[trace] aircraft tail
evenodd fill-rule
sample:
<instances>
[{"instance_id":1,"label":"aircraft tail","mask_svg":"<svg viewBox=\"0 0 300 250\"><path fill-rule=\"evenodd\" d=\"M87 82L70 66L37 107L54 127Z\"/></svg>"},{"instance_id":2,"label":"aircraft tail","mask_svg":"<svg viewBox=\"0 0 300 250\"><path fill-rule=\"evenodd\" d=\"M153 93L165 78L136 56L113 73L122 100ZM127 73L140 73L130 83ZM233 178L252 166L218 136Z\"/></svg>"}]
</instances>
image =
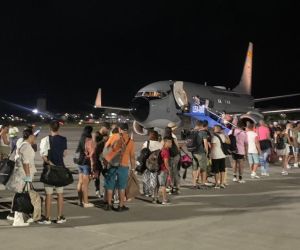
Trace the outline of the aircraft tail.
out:
<instances>
[{"instance_id":1,"label":"aircraft tail","mask_svg":"<svg viewBox=\"0 0 300 250\"><path fill-rule=\"evenodd\" d=\"M103 107L102 106L102 98L101 94L102 96L101 92L101 88L99 88L97 93L94 107L97 108Z\"/></svg>"},{"instance_id":2,"label":"aircraft tail","mask_svg":"<svg viewBox=\"0 0 300 250\"><path fill-rule=\"evenodd\" d=\"M253 44L250 42L249 44L245 62L244 65L243 71L240 82L233 90L239 93L244 94L251 95L252 79L252 67L253 49Z\"/></svg>"}]
</instances>

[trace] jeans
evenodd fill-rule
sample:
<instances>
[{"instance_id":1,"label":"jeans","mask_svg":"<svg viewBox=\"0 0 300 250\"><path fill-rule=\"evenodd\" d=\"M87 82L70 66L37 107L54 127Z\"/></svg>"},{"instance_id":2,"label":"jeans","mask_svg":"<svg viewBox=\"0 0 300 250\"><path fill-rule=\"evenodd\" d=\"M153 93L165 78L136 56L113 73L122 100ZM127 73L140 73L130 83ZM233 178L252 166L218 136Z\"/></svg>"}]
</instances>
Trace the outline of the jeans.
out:
<instances>
[{"instance_id":1,"label":"jeans","mask_svg":"<svg viewBox=\"0 0 300 250\"><path fill-rule=\"evenodd\" d=\"M263 151L262 152L260 156L261 174L262 173L268 173L269 171L269 162L267 161L268 157L269 156L271 152L270 153L270 149L267 149Z\"/></svg>"}]
</instances>

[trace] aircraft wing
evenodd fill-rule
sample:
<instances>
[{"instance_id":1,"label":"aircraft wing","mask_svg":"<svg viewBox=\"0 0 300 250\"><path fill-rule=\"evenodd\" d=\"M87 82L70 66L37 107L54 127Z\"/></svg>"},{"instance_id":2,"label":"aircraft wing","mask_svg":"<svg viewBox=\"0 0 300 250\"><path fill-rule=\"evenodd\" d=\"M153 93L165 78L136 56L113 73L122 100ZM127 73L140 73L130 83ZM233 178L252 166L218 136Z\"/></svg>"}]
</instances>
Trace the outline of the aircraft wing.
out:
<instances>
[{"instance_id":1,"label":"aircraft wing","mask_svg":"<svg viewBox=\"0 0 300 250\"><path fill-rule=\"evenodd\" d=\"M287 108L285 109L280 109L268 110L260 109L260 112L263 114L269 114L284 113L295 113L300 112L300 108Z\"/></svg>"},{"instance_id":2,"label":"aircraft wing","mask_svg":"<svg viewBox=\"0 0 300 250\"><path fill-rule=\"evenodd\" d=\"M267 101L271 100L284 98L298 96L300 95L300 93L297 93L293 94L286 95L274 96L270 97L256 98L255 97L254 102L260 102Z\"/></svg>"}]
</instances>

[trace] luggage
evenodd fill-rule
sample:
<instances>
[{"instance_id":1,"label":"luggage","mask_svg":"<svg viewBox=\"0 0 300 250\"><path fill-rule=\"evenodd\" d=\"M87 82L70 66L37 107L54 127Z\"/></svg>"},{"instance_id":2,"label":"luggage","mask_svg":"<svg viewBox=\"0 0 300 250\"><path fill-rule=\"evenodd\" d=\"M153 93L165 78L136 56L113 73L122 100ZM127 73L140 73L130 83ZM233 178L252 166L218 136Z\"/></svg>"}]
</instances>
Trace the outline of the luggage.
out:
<instances>
[{"instance_id":1,"label":"luggage","mask_svg":"<svg viewBox=\"0 0 300 250\"><path fill-rule=\"evenodd\" d=\"M42 173L40 179L40 181L46 184L57 187L61 187L66 186L74 182L73 177L71 171L67 168L63 166L47 165L45 165Z\"/></svg>"},{"instance_id":2,"label":"luggage","mask_svg":"<svg viewBox=\"0 0 300 250\"><path fill-rule=\"evenodd\" d=\"M129 199L134 198L140 194L139 182L136 176L133 171L130 171L130 174L128 180L127 187L125 191L126 198Z\"/></svg>"}]
</instances>

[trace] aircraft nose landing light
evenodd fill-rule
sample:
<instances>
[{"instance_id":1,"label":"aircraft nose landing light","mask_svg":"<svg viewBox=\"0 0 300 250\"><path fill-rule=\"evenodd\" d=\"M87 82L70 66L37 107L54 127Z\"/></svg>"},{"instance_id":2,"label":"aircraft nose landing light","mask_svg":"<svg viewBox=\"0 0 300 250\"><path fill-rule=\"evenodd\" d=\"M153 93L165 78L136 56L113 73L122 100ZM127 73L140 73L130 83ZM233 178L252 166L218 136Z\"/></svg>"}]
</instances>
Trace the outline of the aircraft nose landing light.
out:
<instances>
[{"instance_id":1,"label":"aircraft nose landing light","mask_svg":"<svg viewBox=\"0 0 300 250\"><path fill-rule=\"evenodd\" d=\"M146 98L142 97L137 97L132 100L130 111L131 115L139 122L143 122L144 121L148 118L150 109L150 105L148 100Z\"/></svg>"}]
</instances>

